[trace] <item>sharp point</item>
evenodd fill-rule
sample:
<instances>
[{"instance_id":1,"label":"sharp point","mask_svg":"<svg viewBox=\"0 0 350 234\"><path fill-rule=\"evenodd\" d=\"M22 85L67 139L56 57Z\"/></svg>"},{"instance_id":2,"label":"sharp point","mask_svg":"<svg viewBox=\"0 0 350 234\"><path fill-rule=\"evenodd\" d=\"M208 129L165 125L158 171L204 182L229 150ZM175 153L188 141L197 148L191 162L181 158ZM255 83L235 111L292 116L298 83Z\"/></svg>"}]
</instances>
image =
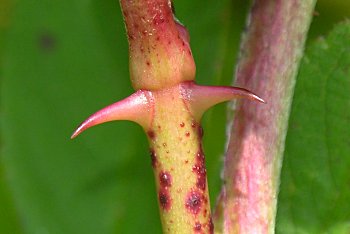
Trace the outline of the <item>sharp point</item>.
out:
<instances>
[{"instance_id":1,"label":"sharp point","mask_svg":"<svg viewBox=\"0 0 350 234\"><path fill-rule=\"evenodd\" d=\"M112 104L96 112L90 116L83 122L77 128L73 133L70 138L72 139L76 137L81 133L87 129L94 126L107 122L117 120L128 120L133 121L141 125L145 122L147 118L148 100L143 91L138 91L130 96L122 100Z\"/></svg>"},{"instance_id":2,"label":"sharp point","mask_svg":"<svg viewBox=\"0 0 350 234\"><path fill-rule=\"evenodd\" d=\"M257 101L264 104L268 104L267 103L264 99L261 98L257 95L253 93L251 93L251 94L253 98L253 100Z\"/></svg>"},{"instance_id":3,"label":"sharp point","mask_svg":"<svg viewBox=\"0 0 350 234\"><path fill-rule=\"evenodd\" d=\"M253 101L255 101L266 104L267 102L263 99L254 93L244 88L234 87L230 87L230 88L235 90L236 91L238 90L242 92L241 94L237 94L242 97L240 98L245 98L249 99Z\"/></svg>"},{"instance_id":4,"label":"sharp point","mask_svg":"<svg viewBox=\"0 0 350 234\"><path fill-rule=\"evenodd\" d=\"M80 124L78 127L73 133L70 137L70 139L74 139L75 138L83 131L84 131L84 125L85 121L84 123Z\"/></svg>"},{"instance_id":5,"label":"sharp point","mask_svg":"<svg viewBox=\"0 0 350 234\"><path fill-rule=\"evenodd\" d=\"M70 137L70 139L73 139L79 135L80 134L75 131Z\"/></svg>"}]
</instances>

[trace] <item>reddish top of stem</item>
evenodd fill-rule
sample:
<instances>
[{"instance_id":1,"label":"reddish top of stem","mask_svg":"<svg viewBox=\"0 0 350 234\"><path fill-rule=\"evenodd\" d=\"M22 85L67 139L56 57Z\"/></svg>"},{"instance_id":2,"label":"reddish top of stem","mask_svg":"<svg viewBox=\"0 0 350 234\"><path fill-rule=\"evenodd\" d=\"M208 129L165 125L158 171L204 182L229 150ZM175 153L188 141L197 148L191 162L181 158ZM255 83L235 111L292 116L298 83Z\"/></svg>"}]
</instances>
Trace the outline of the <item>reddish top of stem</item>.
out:
<instances>
[{"instance_id":1,"label":"reddish top of stem","mask_svg":"<svg viewBox=\"0 0 350 234\"><path fill-rule=\"evenodd\" d=\"M195 74L195 65L189 45L189 38L186 28L174 21L171 4L171 0L120 0L122 7L128 36L130 57L129 58L130 73L132 85L135 89L158 90L163 88L169 87L184 81L194 80Z\"/></svg>"}]
</instances>

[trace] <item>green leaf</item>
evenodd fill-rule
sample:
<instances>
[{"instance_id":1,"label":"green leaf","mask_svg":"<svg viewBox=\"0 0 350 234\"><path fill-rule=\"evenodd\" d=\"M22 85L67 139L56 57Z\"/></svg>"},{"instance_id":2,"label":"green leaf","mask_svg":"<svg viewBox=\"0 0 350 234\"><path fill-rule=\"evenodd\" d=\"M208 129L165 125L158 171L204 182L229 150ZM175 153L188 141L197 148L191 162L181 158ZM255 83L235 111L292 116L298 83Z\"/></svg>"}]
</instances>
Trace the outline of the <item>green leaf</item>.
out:
<instances>
[{"instance_id":1,"label":"green leaf","mask_svg":"<svg viewBox=\"0 0 350 234\"><path fill-rule=\"evenodd\" d=\"M337 25L326 39L322 38L311 45L303 59L297 81L286 143L285 159L283 164L281 190L279 197L279 204L277 228L278 233L349 233L350 229L350 156L350 31L350 21Z\"/></svg>"}]
</instances>

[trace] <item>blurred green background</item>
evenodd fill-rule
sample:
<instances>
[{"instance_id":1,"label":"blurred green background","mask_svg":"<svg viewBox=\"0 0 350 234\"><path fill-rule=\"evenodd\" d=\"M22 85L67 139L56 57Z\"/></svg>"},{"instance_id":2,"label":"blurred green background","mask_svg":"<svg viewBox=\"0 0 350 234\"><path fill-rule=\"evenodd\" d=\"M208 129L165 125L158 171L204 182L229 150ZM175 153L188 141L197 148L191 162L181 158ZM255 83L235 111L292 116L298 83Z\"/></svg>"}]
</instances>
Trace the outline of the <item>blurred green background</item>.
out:
<instances>
[{"instance_id":1,"label":"blurred green background","mask_svg":"<svg viewBox=\"0 0 350 234\"><path fill-rule=\"evenodd\" d=\"M73 140L69 138L75 127L91 113L132 93L128 72L128 47L119 4L116 0L44 0L32 1L0 0L0 79L1 95L0 118L1 122L0 201L0 233L33 233L37 234L56 233L161 233L155 189L146 139L141 128L131 122L114 122L95 127ZM238 0L205 1L201 0L174 0L177 16L190 29L191 45L197 66L197 83L211 85L226 85L231 84L241 33L244 29L248 5L247 1ZM279 233L350 233L350 206L339 207L330 212L321 208L331 206L335 200L323 199L317 206L317 196L310 198L309 193L322 193L325 188L310 191L305 188L314 182L302 173L295 173L291 175L290 171L298 171L307 155L297 154L297 162L286 153L286 165L283 169L277 228ZM218 105L207 113L203 120L205 134L204 141L212 206L220 188L220 174L225 143L226 105ZM311 44L320 37L326 35L336 23L350 16L350 2L346 0L327 1L321 0L318 4L307 44ZM287 142L287 153L292 151L294 145L298 148L298 141L288 135ZM318 172L329 165L325 162L312 172L316 178ZM344 191L349 190L350 178L347 173L345 179ZM342 151L337 154L348 158L350 151ZM340 206L350 199L347 191ZM318 219L317 212L322 212L322 218ZM349 164L349 158L343 166Z\"/></svg>"}]
</instances>

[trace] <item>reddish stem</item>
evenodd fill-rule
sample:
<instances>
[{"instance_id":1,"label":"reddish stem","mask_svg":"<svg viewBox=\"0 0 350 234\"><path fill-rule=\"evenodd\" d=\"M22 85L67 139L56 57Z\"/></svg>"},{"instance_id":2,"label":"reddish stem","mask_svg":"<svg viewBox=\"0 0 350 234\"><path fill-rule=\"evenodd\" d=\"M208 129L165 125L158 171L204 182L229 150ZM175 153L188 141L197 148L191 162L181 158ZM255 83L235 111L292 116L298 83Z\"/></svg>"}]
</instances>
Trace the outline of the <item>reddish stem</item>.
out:
<instances>
[{"instance_id":1,"label":"reddish stem","mask_svg":"<svg viewBox=\"0 0 350 234\"><path fill-rule=\"evenodd\" d=\"M236 84L253 90L262 95L267 101L267 105L258 105L252 102L242 101L238 106L235 112L235 117L231 131L231 136L225 160L224 176L225 184L222 191L223 225L224 233L273 233L280 172L289 112L298 65L301 57L306 36L315 4L315 0L256 0L252 8L247 31L243 39L241 57L237 67L237 77Z\"/></svg>"},{"instance_id":2,"label":"reddish stem","mask_svg":"<svg viewBox=\"0 0 350 234\"><path fill-rule=\"evenodd\" d=\"M120 0L128 35L130 59L130 72L132 84L135 89L142 89L153 90L160 89L172 86L184 81L194 80L195 74L195 65L189 45L189 37L185 28L174 21L170 0Z\"/></svg>"}]
</instances>

